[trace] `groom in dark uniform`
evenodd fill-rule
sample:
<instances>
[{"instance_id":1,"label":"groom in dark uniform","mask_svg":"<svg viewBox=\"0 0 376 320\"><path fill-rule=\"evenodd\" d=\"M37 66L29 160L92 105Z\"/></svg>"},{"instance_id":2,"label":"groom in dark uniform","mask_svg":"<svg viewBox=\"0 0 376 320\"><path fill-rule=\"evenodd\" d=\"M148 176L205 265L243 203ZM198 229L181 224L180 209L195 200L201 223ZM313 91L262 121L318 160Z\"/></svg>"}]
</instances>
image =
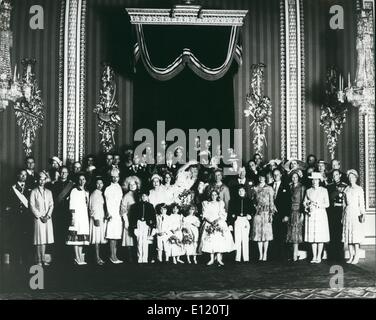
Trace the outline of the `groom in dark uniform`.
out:
<instances>
[{"instance_id":1,"label":"groom in dark uniform","mask_svg":"<svg viewBox=\"0 0 376 320\"><path fill-rule=\"evenodd\" d=\"M17 181L10 189L6 211L9 215L9 219L10 235L9 239L11 242L11 259L13 263L21 263L26 264L29 260L29 254L32 250L32 234L33 222L28 203L30 195L30 192L26 183L27 179L27 174L26 170L21 170L17 177Z\"/></svg>"},{"instance_id":2,"label":"groom in dark uniform","mask_svg":"<svg viewBox=\"0 0 376 320\"><path fill-rule=\"evenodd\" d=\"M282 181L282 174L279 168L275 168L273 171L273 176L274 182L270 185L274 191L274 203L277 211L275 213L273 217L273 221L272 225L273 229L272 257L278 260L286 260L287 256L287 247L286 243L287 229L287 224L291 211L291 193L290 188L288 184Z\"/></svg>"}]
</instances>

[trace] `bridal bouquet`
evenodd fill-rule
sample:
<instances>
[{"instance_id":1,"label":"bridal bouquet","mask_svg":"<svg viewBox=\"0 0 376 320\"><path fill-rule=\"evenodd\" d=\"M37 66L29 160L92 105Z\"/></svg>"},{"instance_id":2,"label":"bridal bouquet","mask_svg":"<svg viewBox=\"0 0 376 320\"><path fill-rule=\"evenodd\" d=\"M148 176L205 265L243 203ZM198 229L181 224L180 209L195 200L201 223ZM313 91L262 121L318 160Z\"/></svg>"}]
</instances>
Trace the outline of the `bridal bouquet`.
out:
<instances>
[{"instance_id":1,"label":"bridal bouquet","mask_svg":"<svg viewBox=\"0 0 376 320\"><path fill-rule=\"evenodd\" d=\"M173 235L168 239L168 242L171 244L175 244L180 246L181 245L181 241L177 236Z\"/></svg>"},{"instance_id":2,"label":"bridal bouquet","mask_svg":"<svg viewBox=\"0 0 376 320\"><path fill-rule=\"evenodd\" d=\"M182 240L182 244L187 245L189 245L193 243L194 241L193 236L189 230L185 228L182 229L183 236Z\"/></svg>"},{"instance_id":3,"label":"bridal bouquet","mask_svg":"<svg viewBox=\"0 0 376 320\"><path fill-rule=\"evenodd\" d=\"M223 237L224 232L223 228L217 223L219 222L217 222L207 225L205 229L208 235L211 235L215 233L221 233Z\"/></svg>"},{"instance_id":4,"label":"bridal bouquet","mask_svg":"<svg viewBox=\"0 0 376 320\"><path fill-rule=\"evenodd\" d=\"M188 211L188 207L192 204L194 193L192 190L186 189L188 190L184 190L178 197L178 203L180 206L183 212L187 212Z\"/></svg>"}]
</instances>

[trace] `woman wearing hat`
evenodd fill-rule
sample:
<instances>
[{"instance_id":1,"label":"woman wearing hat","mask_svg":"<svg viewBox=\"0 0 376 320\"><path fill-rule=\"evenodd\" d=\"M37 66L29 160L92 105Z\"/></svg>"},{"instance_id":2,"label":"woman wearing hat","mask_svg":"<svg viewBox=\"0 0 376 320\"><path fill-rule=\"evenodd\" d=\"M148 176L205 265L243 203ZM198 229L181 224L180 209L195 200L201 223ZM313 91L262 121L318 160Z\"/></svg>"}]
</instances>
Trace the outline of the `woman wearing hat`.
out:
<instances>
[{"instance_id":1,"label":"woman wearing hat","mask_svg":"<svg viewBox=\"0 0 376 320\"><path fill-rule=\"evenodd\" d=\"M259 257L259 261L267 261L267 255L268 251L269 241L273 240L273 233L272 224L273 216L276 211L274 200L274 191L272 187L266 184L266 176L267 174L265 170L259 172L259 184L255 188L254 196L253 201L257 210L253 219L253 223L251 235L251 240L258 242Z\"/></svg>"},{"instance_id":2,"label":"woman wearing hat","mask_svg":"<svg viewBox=\"0 0 376 320\"><path fill-rule=\"evenodd\" d=\"M85 190L86 180L85 175L81 173L77 176L78 180L78 185L71 191L69 203L69 207L72 217L71 225L68 230L68 238L66 244L74 246L75 256L75 263L79 265L85 265L84 256L82 252L83 246L89 244L89 224L88 213L89 193Z\"/></svg>"},{"instance_id":3,"label":"woman wearing hat","mask_svg":"<svg viewBox=\"0 0 376 320\"><path fill-rule=\"evenodd\" d=\"M120 171L115 168L110 171L112 183L106 188L104 193L107 212L107 224L105 237L110 243L110 253L111 251L110 261L115 264L123 263L123 261L119 260L117 256L117 241L122 238L123 226L122 220L120 212L120 206L123 195L122 189L118 182L120 177Z\"/></svg>"},{"instance_id":4,"label":"woman wearing hat","mask_svg":"<svg viewBox=\"0 0 376 320\"><path fill-rule=\"evenodd\" d=\"M104 199L103 192L104 183L103 178L99 177L96 180L96 188L90 196L89 206L90 224L90 243L95 245L96 261L98 265L103 265L104 261L100 257L100 245L106 243L105 234L105 223L104 216L105 218L104 205Z\"/></svg>"},{"instance_id":5,"label":"woman wearing hat","mask_svg":"<svg viewBox=\"0 0 376 320\"><path fill-rule=\"evenodd\" d=\"M154 207L155 208L157 204L162 203L166 203L166 193L164 187L161 185L162 181L162 177L156 174L155 174L151 177L151 181L153 188L150 190L149 201Z\"/></svg>"},{"instance_id":6,"label":"woman wearing hat","mask_svg":"<svg viewBox=\"0 0 376 320\"><path fill-rule=\"evenodd\" d=\"M129 231L129 214L131 206L136 203L137 198L139 194L137 194L141 187L141 180L136 176L130 176L125 179L123 183L123 187L124 187L126 191L122 199L120 207L120 211L123 221L122 247L127 247L129 261L132 262L133 260L133 254L134 240L132 236Z\"/></svg>"},{"instance_id":7,"label":"woman wearing hat","mask_svg":"<svg viewBox=\"0 0 376 320\"><path fill-rule=\"evenodd\" d=\"M349 184L344 191L344 200L343 227L342 240L344 244L348 244L350 256L346 262L348 263L357 264L359 260L359 248L364 236L363 226L365 213L364 192L362 188L356 183L359 177L357 171L351 168L347 173Z\"/></svg>"},{"instance_id":8,"label":"woman wearing hat","mask_svg":"<svg viewBox=\"0 0 376 320\"><path fill-rule=\"evenodd\" d=\"M30 198L30 209L34 216L34 245L36 246L36 250L38 262L39 265L43 264L48 266L48 264L45 260L45 252L46 244L54 243L53 227L51 217L53 210L54 205L52 193L51 191L45 188L46 178L47 180L47 174L43 172L39 173L38 187L31 191Z\"/></svg>"},{"instance_id":9,"label":"woman wearing hat","mask_svg":"<svg viewBox=\"0 0 376 320\"><path fill-rule=\"evenodd\" d=\"M301 176L303 175L298 172L301 170L295 170L290 173L291 177L290 189L291 191L291 212L287 228L287 242L293 244L293 261L298 261L298 249L299 243L303 243L303 236L302 231L304 219L304 211L303 202L305 194L305 188L301 182Z\"/></svg>"},{"instance_id":10,"label":"woman wearing hat","mask_svg":"<svg viewBox=\"0 0 376 320\"><path fill-rule=\"evenodd\" d=\"M305 217L305 242L311 243L313 256L311 263L321 263L321 259L323 250L323 245L330 240L328 219L326 210L329 206L329 196L326 188L320 186L320 181L324 180L321 172L313 172L309 178L312 179L312 187L307 190L304 200L304 205L306 214Z\"/></svg>"}]
</instances>

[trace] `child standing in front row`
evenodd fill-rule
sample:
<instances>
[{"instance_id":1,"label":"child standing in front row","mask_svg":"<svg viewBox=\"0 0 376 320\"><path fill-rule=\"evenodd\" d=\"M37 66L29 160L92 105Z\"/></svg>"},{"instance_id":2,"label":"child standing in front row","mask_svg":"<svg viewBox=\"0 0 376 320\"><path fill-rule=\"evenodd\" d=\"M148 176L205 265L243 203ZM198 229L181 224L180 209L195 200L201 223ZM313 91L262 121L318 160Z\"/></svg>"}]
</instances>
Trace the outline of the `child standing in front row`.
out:
<instances>
[{"instance_id":1,"label":"child standing in front row","mask_svg":"<svg viewBox=\"0 0 376 320\"><path fill-rule=\"evenodd\" d=\"M200 223L200 219L196 216L197 210L196 206L192 205L188 209L188 214L183 219L183 227L182 229L183 237L182 241L187 258L187 262L190 264L191 263L190 256L194 257L193 258L193 263L197 265L197 258L196 260L198 245L199 231Z\"/></svg>"},{"instance_id":2,"label":"child standing in front row","mask_svg":"<svg viewBox=\"0 0 376 320\"><path fill-rule=\"evenodd\" d=\"M156 219L157 243L158 261L161 262L163 261L163 251L165 255L166 262L168 262L171 254L171 246L168 240L172 234L170 230L169 217L167 214L168 206L163 203L156 205L156 212L157 214Z\"/></svg>"},{"instance_id":3,"label":"child standing in front row","mask_svg":"<svg viewBox=\"0 0 376 320\"><path fill-rule=\"evenodd\" d=\"M171 247L171 255L173 259L174 264L180 263L184 263L180 258L180 256L184 255L184 251L182 245L182 218L179 205L175 203L171 205L171 213L169 217L169 221L170 227L169 227L171 234L168 241Z\"/></svg>"}]
</instances>

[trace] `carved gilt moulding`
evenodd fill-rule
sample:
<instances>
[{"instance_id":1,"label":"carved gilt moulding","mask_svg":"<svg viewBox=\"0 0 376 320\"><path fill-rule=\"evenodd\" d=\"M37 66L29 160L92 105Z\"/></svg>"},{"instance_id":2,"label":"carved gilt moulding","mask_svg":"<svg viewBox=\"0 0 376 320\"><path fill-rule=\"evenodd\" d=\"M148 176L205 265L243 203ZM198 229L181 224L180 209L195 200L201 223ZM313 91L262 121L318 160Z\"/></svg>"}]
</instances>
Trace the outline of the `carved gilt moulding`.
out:
<instances>
[{"instance_id":1,"label":"carved gilt moulding","mask_svg":"<svg viewBox=\"0 0 376 320\"><path fill-rule=\"evenodd\" d=\"M168 25L190 25L213 26L242 26L244 22L244 19L248 12L248 10L232 10L202 9L201 6L189 6L179 5L174 7L171 9L139 8L125 8L130 17L131 24Z\"/></svg>"}]
</instances>

